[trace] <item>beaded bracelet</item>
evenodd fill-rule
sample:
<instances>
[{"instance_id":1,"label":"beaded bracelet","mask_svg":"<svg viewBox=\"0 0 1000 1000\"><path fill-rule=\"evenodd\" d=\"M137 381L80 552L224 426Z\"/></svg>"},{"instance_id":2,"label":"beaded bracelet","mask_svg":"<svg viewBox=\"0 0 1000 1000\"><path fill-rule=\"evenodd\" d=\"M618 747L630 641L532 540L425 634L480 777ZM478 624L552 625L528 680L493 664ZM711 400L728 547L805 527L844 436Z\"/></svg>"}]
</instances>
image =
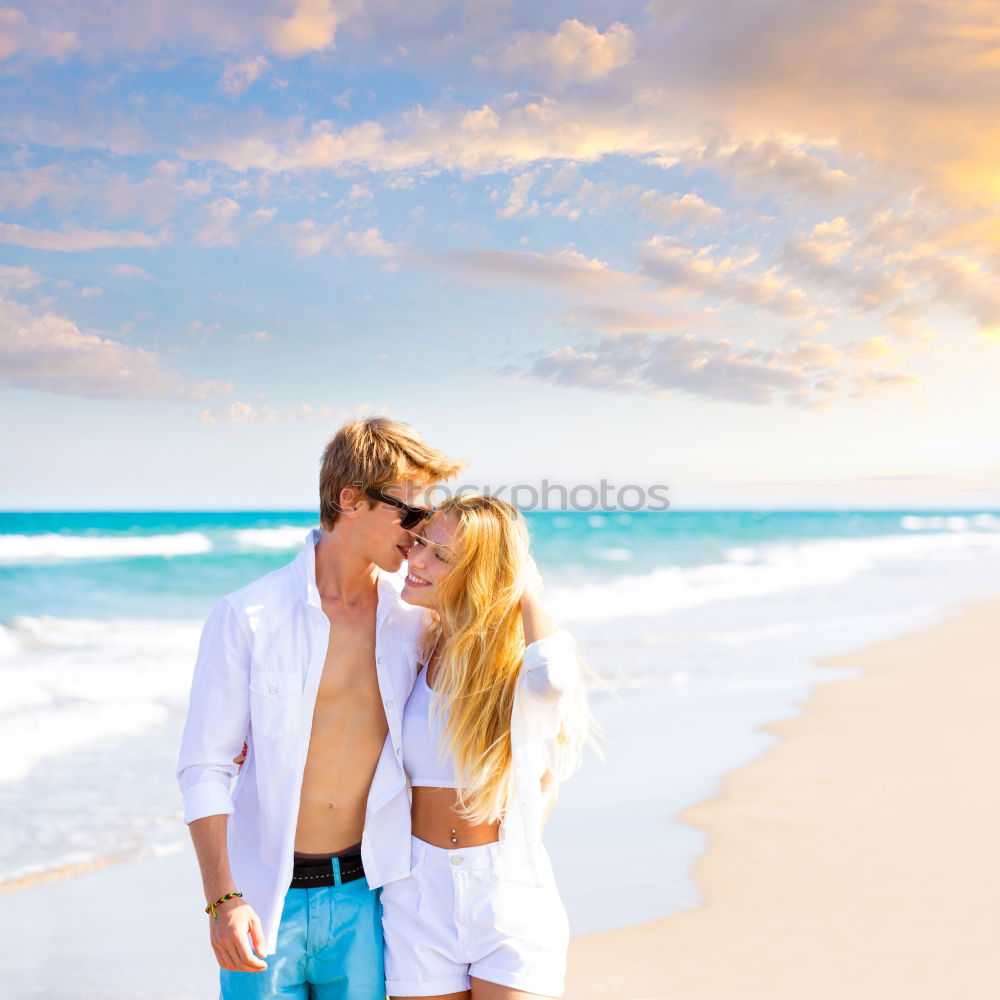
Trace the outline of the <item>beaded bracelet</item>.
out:
<instances>
[{"instance_id":1,"label":"beaded bracelet","mask_svg":"<svg viewBox=\"0 0 1000 1000\"><path fill-rule=\"evenodd\" d=\"M217 911L217 907L229 900L243 896L243 892L235 891L237 892L228 893L224 895L219 899L207 905L204 912L212 915L213 919L217 922L218 918Z\"/></svg>"}]
</instances>

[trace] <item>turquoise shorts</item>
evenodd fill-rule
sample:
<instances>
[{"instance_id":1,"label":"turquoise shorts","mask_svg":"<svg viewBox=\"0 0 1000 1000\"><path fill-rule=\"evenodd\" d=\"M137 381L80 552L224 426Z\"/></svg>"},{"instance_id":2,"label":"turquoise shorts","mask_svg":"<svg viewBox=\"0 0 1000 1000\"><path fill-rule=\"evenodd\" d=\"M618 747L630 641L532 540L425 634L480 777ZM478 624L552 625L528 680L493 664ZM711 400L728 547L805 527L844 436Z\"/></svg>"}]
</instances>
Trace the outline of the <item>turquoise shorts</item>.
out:
<instances>
[{"instance_id":1,"label":"turquoise shorts","mask_svg":"<svg viewBox=\"0 0 1000 1000\"><path fill-rule=\"evenodd\" d=\"M385 1000L380 890L371 890L365 877L342 884L305 889L293 888L287 890L279 925L276 952L266 958L268 968L260 973L220 971L221 1000L261 1000L278 997L293 1000Z\"/></svg>"}]
</instances>

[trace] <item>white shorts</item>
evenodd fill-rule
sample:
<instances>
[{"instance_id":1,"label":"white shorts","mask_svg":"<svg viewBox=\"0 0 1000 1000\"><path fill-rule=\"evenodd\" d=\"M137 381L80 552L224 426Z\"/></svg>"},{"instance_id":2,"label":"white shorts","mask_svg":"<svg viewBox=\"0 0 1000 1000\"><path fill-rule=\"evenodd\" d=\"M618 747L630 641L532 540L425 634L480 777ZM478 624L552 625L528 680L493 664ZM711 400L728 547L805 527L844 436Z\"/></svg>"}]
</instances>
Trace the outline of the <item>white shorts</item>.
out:
<instances>
[{"instance_id":1,"label":"white shorts","mask_svg":"<svg viewBox=\"0 0 1000 1000\"><path fill-rule=\"evenodd\" d=\"M544 996L562 996L569 936L566 913L555 887L542 887L501 878L499 843L471 848L443 849L411 836L411 871L409 877L386 884L382 889L386 987L389 996L434 996L470 989L470 977Z\"/></svg>"}]
</instances>

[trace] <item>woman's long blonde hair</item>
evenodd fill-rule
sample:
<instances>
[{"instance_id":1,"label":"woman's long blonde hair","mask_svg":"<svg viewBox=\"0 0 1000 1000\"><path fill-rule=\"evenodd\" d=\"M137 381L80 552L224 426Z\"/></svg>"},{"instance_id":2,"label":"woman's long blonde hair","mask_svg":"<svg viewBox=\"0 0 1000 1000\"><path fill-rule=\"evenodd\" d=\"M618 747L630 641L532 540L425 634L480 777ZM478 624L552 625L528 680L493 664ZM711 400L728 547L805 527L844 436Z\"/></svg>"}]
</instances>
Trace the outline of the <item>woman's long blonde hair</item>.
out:
<instances>
[{"instance_id":1,"label":"woman's long blonde hair","mask_svg":"<svg viewBox=\"0 0 1000 1000\"><path fill-rule=\"evenodd\" d=\"M427 652L434 645L442 625L449 637L436 671L433 710L445 720L443 755L451 754L455 764L460 813L474 824L501 820L511 786L511 722L515 691L526 647L520 608L523 570L529 558L529 538L524 518L513 506L489 495L462 495L448 499L436 509L456 522L453 548L459 551L448 574L438 583L440 598L436 625L427 636ZM570 701L571 709L564 716L550 769L561 779L577 764L591 727L582 686Z\"/></svg>"}]
</instances>

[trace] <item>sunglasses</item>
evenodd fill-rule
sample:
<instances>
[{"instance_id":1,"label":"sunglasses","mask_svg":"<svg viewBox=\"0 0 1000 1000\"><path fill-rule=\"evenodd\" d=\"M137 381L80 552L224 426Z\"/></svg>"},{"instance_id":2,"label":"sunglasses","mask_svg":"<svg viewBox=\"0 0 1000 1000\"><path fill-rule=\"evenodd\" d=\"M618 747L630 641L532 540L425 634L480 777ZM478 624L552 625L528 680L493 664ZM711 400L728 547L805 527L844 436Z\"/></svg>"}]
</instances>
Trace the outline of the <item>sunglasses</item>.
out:
<instances>
[{"instance_id":1,"label":"sunglasses","mask_svg":"<svg viewBox=\"0 0 1000 1000\"><path fill-rule=\"evenodd\" d=\"M404 512L399 525L405 530L411 530L434 513L433 509L410 505L375 488L368 488L364 491L368 497L397 508Z\"/></svg>"}]
</instances>

